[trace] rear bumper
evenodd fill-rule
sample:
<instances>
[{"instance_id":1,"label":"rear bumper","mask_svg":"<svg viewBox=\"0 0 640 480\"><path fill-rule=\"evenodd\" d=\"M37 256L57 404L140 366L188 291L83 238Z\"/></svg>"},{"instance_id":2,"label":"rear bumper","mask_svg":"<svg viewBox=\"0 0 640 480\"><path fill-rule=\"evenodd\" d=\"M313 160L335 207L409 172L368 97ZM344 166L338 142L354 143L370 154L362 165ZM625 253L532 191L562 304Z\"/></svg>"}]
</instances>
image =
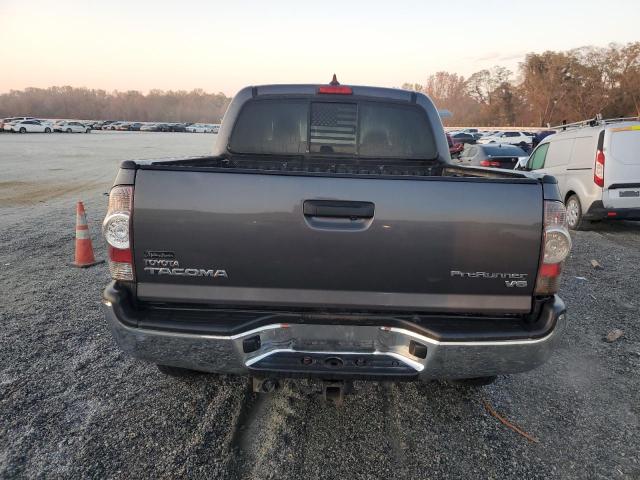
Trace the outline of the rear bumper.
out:
<instances>
[{"instance_id":1,"label":"rear bumper","mask_svg":"<svg viewBox=\"0 0 640 480\"><path fill-rule=\"evenodd\" d=\"M440 378L467 378L524 372L537 367L545 362L556 347L566 322L565 306L557 296L544 303L539 313L547 326L542 335L531 336L523 333L522 337L505 340L465 340L464 333L453 340L440 339L402 327L377 324L293 323L271 323L230 335L191 333L134 326L129 312L120 304L121 298L111 290L103 302L107 320L117 343L123 351L141 360L209 372L265 376L289 376L358 379L420 380L425 381Z\"/></svg>"},{"instance_id":2,"label":"rear bumper","mask_svg":"<svg viewBox=\"0 0 640 480\"><path fill-rule=\"evenodd\" d=\"M640 208L607 208L604 206L602 201L595 201L590 207L587 212L583 216L584 219L589 220L600 220L604 219L617 220L640 220Z\"/></svg>"}]
</instances>

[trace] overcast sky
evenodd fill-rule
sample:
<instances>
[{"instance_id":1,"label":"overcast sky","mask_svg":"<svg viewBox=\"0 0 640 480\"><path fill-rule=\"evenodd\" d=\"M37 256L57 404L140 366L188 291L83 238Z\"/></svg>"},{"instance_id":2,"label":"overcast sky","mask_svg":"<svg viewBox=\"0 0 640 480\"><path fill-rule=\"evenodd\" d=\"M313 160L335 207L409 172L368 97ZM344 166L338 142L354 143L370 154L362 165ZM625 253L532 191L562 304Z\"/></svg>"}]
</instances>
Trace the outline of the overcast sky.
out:
<instances>
[{"instance_id":1,"label":"overcast sky","mask_svg":"<svg viewBox=\"0 0 640 480\"><path fill-rule=\"evenodd\" d=\"M244 85L270 83L326 83L335 71L341 83L398 86L405 82L423 82L428 75L441 69L466 75L499 64L514 70L527 52L568 49L586 45L606 46L610 42L640 41L640 0L470 1L380 1L230 0L223 2L199 0L138 0L134 1L114 0L0 0L0 92L28 87L67 85L111 90L190 89L197 88L231 95Z\"/></svg>"}]
</instances>

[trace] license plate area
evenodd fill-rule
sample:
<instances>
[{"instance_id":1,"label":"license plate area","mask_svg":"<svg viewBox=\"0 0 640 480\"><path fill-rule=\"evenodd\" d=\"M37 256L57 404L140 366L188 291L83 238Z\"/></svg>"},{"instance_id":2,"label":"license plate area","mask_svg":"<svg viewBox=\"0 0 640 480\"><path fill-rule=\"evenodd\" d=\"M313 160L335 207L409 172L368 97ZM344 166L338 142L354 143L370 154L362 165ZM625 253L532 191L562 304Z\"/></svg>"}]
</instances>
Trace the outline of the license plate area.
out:
<instances>
[{"instance_id":1,"label":"license plate area","mask_svg":"<svg viewBox=\"0 0 640 480\"><path fill-rule=\"evenodd\" d=\"M330 352L277 351L251 364L249 370L255 373L273 373L309 376L318 376L330 378L349 377L410 377L419 374L416 369L399 359L387 354L369 354Z\"/></svg>"},{"instance_id":2,"label":"license plate area","mask_svg":"<svg viewBox=\"0 0 640 480\"><path fill-rule=\"evenodd\" d=\"M639 198L640 196L640 190L622 190L620 191L619 192L619 197L622 198Z\"/></svg>"}]
</instances>

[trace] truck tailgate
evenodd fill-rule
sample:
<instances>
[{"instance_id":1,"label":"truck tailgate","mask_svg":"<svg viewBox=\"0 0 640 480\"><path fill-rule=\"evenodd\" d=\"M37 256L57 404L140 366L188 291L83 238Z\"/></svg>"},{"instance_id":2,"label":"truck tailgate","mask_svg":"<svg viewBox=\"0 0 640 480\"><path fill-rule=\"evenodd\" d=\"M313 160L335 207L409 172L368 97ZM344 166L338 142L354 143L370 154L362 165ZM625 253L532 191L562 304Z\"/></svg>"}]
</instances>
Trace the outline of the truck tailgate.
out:
<instances>
[{"instance_id":1,"label":"truck tailgate","mask_svg":"<svg viewBox=\"0 0 640 480\"><path fill-rule=\"evenodd\" d=\"M534 180L437 177L414 178L358 178L207 171L144 169L137 170L134 199L133 244L138 296L141 301L153 301L221 305L378 311L382 310L487 313L524 313L530 311L542 237L542 186Z\"/></svg>"}]
</instances>

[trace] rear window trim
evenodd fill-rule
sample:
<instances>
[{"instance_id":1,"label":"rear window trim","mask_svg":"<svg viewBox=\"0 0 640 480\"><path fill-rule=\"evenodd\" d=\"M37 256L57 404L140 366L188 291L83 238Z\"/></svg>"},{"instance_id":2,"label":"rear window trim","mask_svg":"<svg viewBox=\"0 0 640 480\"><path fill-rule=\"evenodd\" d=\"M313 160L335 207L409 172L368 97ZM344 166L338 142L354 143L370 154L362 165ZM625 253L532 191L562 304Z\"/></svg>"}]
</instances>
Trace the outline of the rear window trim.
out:
<instances>
[{"instance_id":1,"label":"rear window trim","mask_svg":"<svg viewBox=\"0 0 640 480\"><path fill-rule=\"evenodd\" d=\"M395 99L383 99L364 96L328 95L265 95L249 99L242 105L235 119L233 128L229 136L225 148L227 153L231 155L260 155L266 157L301 157L305 160L324 158L330 159L361 160L375 159L388 160L407 160L435 162L439 160L441 153L437 148L437 142L428 113L419 105L410 101ZM367 103L398 106L416 111L422 115L431 134L434 139L435 156L433 158L401 156L396 157L361 155L359 153L334 155L308 151L303 153L288 154L239 152L231 149L231 142L236 131L239 119L247 105L258 102L278 102L283 100L304 101L307 105L307 138L310 138L311 120L311 103L354 103L358 105ZM358 113L358 124L356 146L358 145L360 133L360 117Z\"/></svg>"}]
</instances>

